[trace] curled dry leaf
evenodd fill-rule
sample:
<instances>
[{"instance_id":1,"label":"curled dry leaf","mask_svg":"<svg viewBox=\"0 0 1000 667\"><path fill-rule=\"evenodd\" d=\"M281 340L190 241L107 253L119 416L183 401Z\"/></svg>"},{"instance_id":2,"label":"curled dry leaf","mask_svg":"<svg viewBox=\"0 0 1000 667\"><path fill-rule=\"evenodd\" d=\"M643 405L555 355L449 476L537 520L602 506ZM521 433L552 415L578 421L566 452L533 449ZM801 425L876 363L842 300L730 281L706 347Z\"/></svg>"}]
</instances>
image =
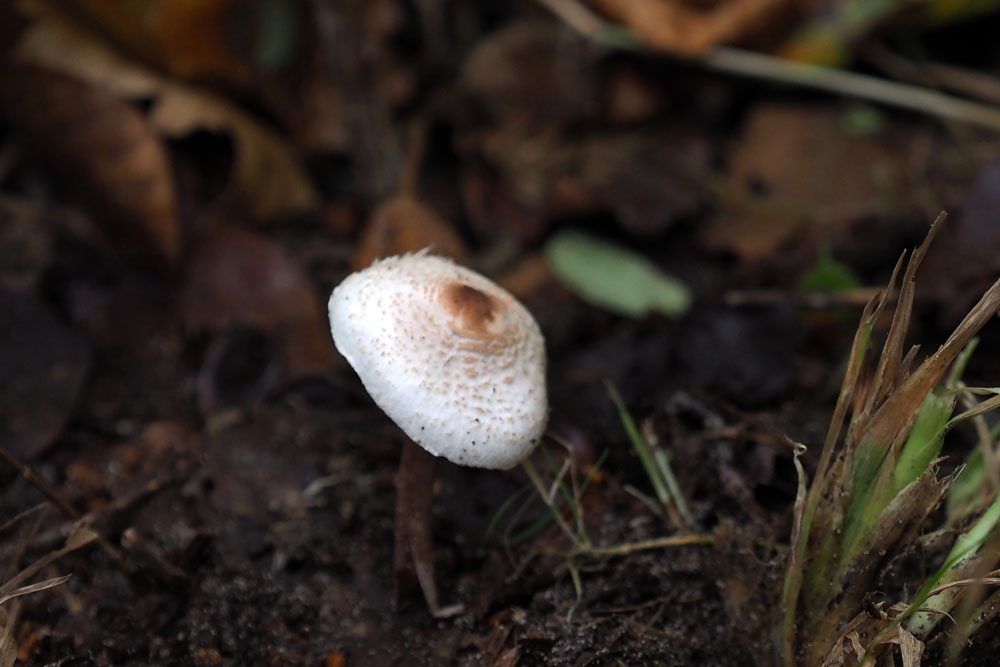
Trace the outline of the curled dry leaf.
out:
<instances>
[{"instance_id":1,"label":"curled dry leaf","mask_svg":"<svg viewBox=\"0 0 1000 667\"><path fill-rule=\"evenodd\" d=\"M23 138L62 178L68 188L90 204L94 218L123 254L150 260L162 267L169 267L177 260L181 246L174 187L169 162L162 142L139 111L101 88L54 71L29 65L11 64L0 84L0 108Z\"/></svg>"},{"instance_id":2,"label":"curled dry leaf","mask_svg":"<svg viewBox=\"0 0 1000 667\"><path fill-rule=\"evenodd\" d=\"M904 628L897 626L885 635L876 646L869 643L900 613L907 608L905 604L898 603L889 608L889 613L882 609L882 603L872 603L869 609L859 614L848 623L843 632L823 659L819 667L848 667L860 664L869 667L883 664L887 653L892 650L893 646L898 646L903 667L919 667L925 646L922 642ZM884 664L895 664L891 661Z\"/></svg>"},{"instance_id":3,"label":"curled dry leaf","mask_svg":"<svg viewBox=\"0 0 1000 667\"><path fill-rule=\"evenodd\" d=\"M450 257L463 265L468 262L468 253L462 241L452 227L433 210L412 197L399 196L378 206L371 215L362 233L352 264L352 270L359 270L369 265L378 258L415 252L428 247L434 254Z\"/></svg>"},{"instance_id":4,"label":"curled dry leaf","mask_svg":"<svg viewBox=\"0 0 1000 667\"><path fill-rule=\"evenodd\" d=\"M235 153L234 170L230 177L230 187L236 197L245 203L249 214L257 220L267 220L312 209L318 204L318 197L304 169L282 138L236 107L206 91L174 84L165 84L150 114L151 124L167 136L177 138L186 136L199 129L223 132L231 137Z\"/></svg>"},{"instance_id":5,"label":"curled dry leaf","mask_svg":"<svg viewBox=\"0 0 1000 667\"><path fill-rule=\"evenodd\" d=\"M191 260L181 299L183 318L188 329L218 332L232 325L250 325L268 333L277 345L287 373L294 375L325 372L335 358L322 297L293 260L279 247L258 234L233 227L219 229L201 244Z\"/></svg>"},{"instance_id":6,"label":"curled dry leaf","mask_svg":"<svg viewBox=\"0 0 1000 667\"><path fill-rule=\"evenodd\" d=\"M19 61L42 66L71 75L128 100L141 100L150 104L149 122L159 133L172 138L184 137L198 130L206 130L223 133L231 138L235 152L233 172L229 176L230 193L256 219L267 220L308 210L316 206L319 198L302 164L282 139L252 116L207 89L174 81L127 59L97 36L37 0L23 0L18 6L35 21L24 32L14 50Z\"/></svg>"}]
</instances>

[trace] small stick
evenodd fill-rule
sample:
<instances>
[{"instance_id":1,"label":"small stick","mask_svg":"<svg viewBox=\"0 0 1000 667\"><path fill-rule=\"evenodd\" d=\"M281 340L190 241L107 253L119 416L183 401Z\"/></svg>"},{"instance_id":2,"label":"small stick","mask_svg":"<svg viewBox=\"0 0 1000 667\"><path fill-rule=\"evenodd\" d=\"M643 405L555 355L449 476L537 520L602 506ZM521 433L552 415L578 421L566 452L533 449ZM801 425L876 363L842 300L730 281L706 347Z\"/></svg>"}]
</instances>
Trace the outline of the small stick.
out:
<instances>
[{"instance_id":1,"label":"small stick","mask_svg":"<svg viewBox=\"0 0 1000 667\"><path fill-rule=\"evenodd\" d=\"M166 560L157 549L143 539L133 526L122 532L122 544L130 551L139 553L146 562L152 565L152 569L166 581L185 581L189 578L186 572Z\"/></svg>"},{"instance_id":2,"label":"small stick","mask_svg":"<svg viewBox=\"0 0 1000 667\"><path fill-rule=\"evenodd\" d=\"M2 447L0 447L0 457L13 468L59 510L73 521L79 521L82 515L59 495L57 491L35 474L31 468L19 461ZM112 560L125 569L126 562L120 551L101 535L97 534L96 539L99 545Z\"/></svg>"},{"instance_id":3,"label":"small stick","mask_svg":"<svg viewBox=\"0 0 1000 667\"><path fill-rule=\"evenodd\" d=\"M580 552L584 554L594 556L606 556L627 555L638 551L692 545L712 544L715 538L710 534L685 534L681 535L669 536L621 544L608 547L591 547Z\"/></svg>"},{"instance_id":4,"label":"small stick","mask_svg":"<svg viewBox=\"0 0 1000 667\"><path fill-rule=\"evenodd\" d=\"M995 131L1000 130L1000 110L995 107L966 100L921 87L833 68L790 60L730 47L716 46L701 57L689 61L720 73L819 90L848 97L862 99L931 116L978 125ZM653 51L651 47L641 42L625 27L607 21L576 0L537 0L574 30L592 40L612 48L637 51Z\"/></svg>"},{"instance_id":5,"label":"small stick","mask_svg":"<svg viewBox=\"0 0 1000 667\"><path fill-rule=\"evenodd\" d=\"M870 299L880 293L881 288L860 287L832 292L799 292L786 290L768 289L733 290L726 292L723 298L726 305L731 307L792 305L798 307L821 310L842 307L864 307ZM895 298L887 299L887 303L895 302Z\"/></svg>"}]
</instances>

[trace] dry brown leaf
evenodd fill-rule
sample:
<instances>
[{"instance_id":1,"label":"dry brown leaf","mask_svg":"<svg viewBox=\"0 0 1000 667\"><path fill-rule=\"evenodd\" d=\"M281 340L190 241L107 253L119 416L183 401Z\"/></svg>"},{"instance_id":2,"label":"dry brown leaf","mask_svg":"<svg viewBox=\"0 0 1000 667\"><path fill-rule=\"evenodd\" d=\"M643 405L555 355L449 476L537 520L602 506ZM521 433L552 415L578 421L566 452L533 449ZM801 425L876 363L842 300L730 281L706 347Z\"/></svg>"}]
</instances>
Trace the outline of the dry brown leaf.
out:
<instances>
[{"instance_id":1,"label":"dry brown leaf","mask_svg":"<svg viewBox=\"0 0 1000 667\"><path fill-rule=\"evenodd\" d=\"M591 4L611 18L630 28L640 39L653 47L686 55L700 55L713 46L747 41L761 38L777 24L782 24L801 2L801 0L728 0L723 2L697 3L680 0L591 0Z\"/></svg>"},{"instance_id":2,"label":"dry brown leaf","mask_svg":"<svg viewBox=\"0 0 1000 667\"><path fill-rule=\"evenodd\" d=\"M25 31L14 50L18 59L66 73L125 98L150 102L149 120L153 127L168 137L182 137L198 130L218 131L230 135L234 148L234 172L228 177L232 193L254 219L267 220L312 209L318 204L319 198L304 168L290 148L280 137L249 114L206 89L173 81L124 57L93 33L70 21L40 0L21 0L22 12L34 19L34 23Z\"/></svg>"},{"instance_id":3,"label":"dry brown leaf","mask_svg":"<svg viewBox=\"0 0 1000 667\"><path fill-rule=\"evenodd\" d=\"M924 644L901 626L892 627L890 631L880 638L880 633L908 606L904 603L897 603L890 608L891 614L883 611L880 603L871 611L863 611L848 623L843 632L822 660L821 667L846 667L856 665L871 667L883 664L895 664L891 659L891 648L894 644L899 646L903 667L920 667ZM877 637L878 643L872 644ZM887 663L882 658L890 659Z\"/></svg>"},{"instance_id":4,"label":"dry brown leaf","mask_svg":"<svg viewBox=\"0 0 1000 667\"><path fill-rule=\"evenodd\" d=\"M732 176L740 183L756 182L781 203L793 210L826 210L880 201L890 196L892 188L897 185L899 168L889 147L871 138L848 134L843 130L841 114L837 109L793 103L776 103L757 106L748 119L738 142L729 156Z\"/></svg>"},{"instance_id":5,"label":"dry brown leaf","mask_svg":"<svg viewBox=\"0 0 1000 667\"><path fill-rule=\"evenodd\" d=\"M705 199L702 176L707 173L711 157L708 143L700 132L688 127L682 131L653 129L593 136L570 143L553 131L533 132L520 122L507 122L470 140L467 144L494 168L493 174L482 169L474 158L466 161L462 184L465 205L474 227L495 228L495 218L501 218L505 227L526 240L540 238L551 215L609 210L622 227L640 237L662 232L676 221L697 211Z\"/></svg>"},{"instance_id":6,"label":"dry brown leaf","mask_svg":"<svg viewBox=\"0 0 1000 667\"><path fill-rule=\"evenodd\" d=\"M459 178L459 183L463 206L474 234L482 238L493 238L499 228L520 239L536 241L540 240L548 224L544 202L525 201L503 178L474 160L467 160L462 166ZM535 170L525 177L529 179L542 175Z\"/></svg>"},{"instance_id":7,"label":"dry brown leaf","mask_svg":"<svg viewBox=\"0 0 1000 667\"><path fill-rule=\"evenodd\" d=\"M214 78L237 84L248 84L252 74L243 57L234 50L234 44L239 37L253 37L241 34L251 27L248 21L239 21L241 6L233 0L201 0L197 2L179 2L167 0L71 0L76 8L85 12L118 42L147 61L155 63L173 75L184 78Z\"/></svg>"},{"instance_id":8,"label":"dry brown leaf","mask_svg":"<svg viewBox=\"0 0 1000 667\"><path fill-rule=\"evenodd\" d=\"M190 263L181 299L184 320L188 329L218 331L233 324L251 325L268 333L277 344L287 371L293 375L326 372L335 357L322 298L313 284L281 248L260 235L235 227L227 227L217 231L200 245Z\"/></svg>"},{"instance_id":9,"label":"dry brown leaf","mask_svg":"<svg viewBox=\"0 0 1000 667\"><path fill-rule=\"evenodd\" d=\"M635 125L655 118L668 105L663 88L655 82L643 76L630 66L619 65L613 68L609 74L607 80L604 105L606 118L610 124L627 125Z\"/></svg>"},{"instance_id":10,"label":"dry brown leaf","mask_svg":"<svg viewBox=\"0 0 1000 667\"><path fill-rule=\"evenodd\" d=\"M593 47L566 28L550 21L517 21L492 33L480 42L465 61L462 74L462 86L492 118L498 121L516 120L532 127L558 125L596 115L600 110L597 86L598 78L593 70Z\"/></svg>"},{"instance_id":11,"label":"dry brown leaf","mask_svg":"<svg viewBox=\"0 0 1000 667\"><path fill-rule=\"evenodd\" d=\"M138 110L103 89L63 74L39 67L10 64L0 85L0 108L28 145L59 174L69 190L89 203L95 220L124 254L151 260L161 267L173 266L180 253L181 237L170 165L162 142Z\"/></svg>"},{"instance_id":12,"label":"dry brown leaf","mask_svg":"<svg viewBox=\"0 0 1000 667\"><path fill-rule=\"evenodd\" d=\"M159 130L169 137L182 137L202 128L227 133L232 137L235 153L235 168L230 185L249 207L248 213L257 220L269 220L315 208L319 200L307 173L282 138L236 107L208 92L175 84L168 84L160 89L160 94L150 112L150 122Z\"/></svg>"},{"instance_id":13,"label":"dry brown leaf","mask_svg":"<svg viewBox=\"0 0 1000 667\"><path fill-rule=\"evenodd\" d=\"M540 291L546 286L554 284L555 280L549 262L543 253L539 252L527 256L504 272L499 279L499 284L519 299L526 300Z\"/></svg>"},{"instance_id":14,"label":"dry brown leaf","mask_svg":"<svg viewBox=\"0 0 1000 667\"><path fill-rule=\"evenodd\" d=\"M903 627L898 627L897 631L903 667L919 667L924 648L924 644Z\"/></svg>"},{"instance_id":15,"label":"dry brown leaf","mask_svg":"<svg viewBox=\"0 0 1000 667\"><path fill-rule=\"evenodd\" d=\"M621 226L637 236L652 236L660 233L679 219L694 214L704 202L703 175L707 174L711 158L709 143L701 133L691 127L678 131L643 131L596 137L581 143L574 160L574 173L600 205L612 211Z\"/></svg>"},{"instance_id":16,"label":"dry brown leaf","mask_svg":"<svg viewBox=\"0 0 1000 667\"><path fill-rule=\"evenodd\" d=\"M900 199L896 194L902 190L902 170L890 145L873 138L849 135L842 130L840 113L835 109L798 104L777 103L756 106L747 120L741 136L729 153L730 176L734 185L733 200L701 232L702 241L712 249L729 251L746 260L753 261L771 256L805 229L808 221L829 225L849 222L901 206ZM759 200L753 189L762 189L766 196Z\"/></svg>"},{"instance_id":17,"label":"dry brown leaf","mask_svg":"<svg viewBox=\"0 0 1000 667\"><path fill-rule=\"evenodd\" d=\"M755 262L769 259L799 235L803 227L802 220L792 216L769 216L751 211L740 213L733 211L723 211L713 217L699 229L699 241L706 249L717 252L728 252L747 262Z\"/></svg>"},{"instance_id":18,"label":"dry brown leaf","mask_svg":"<svg viewBox=\"0 0 1000 667\"><path fill-rule=\"evenodd\" d=\"M429 207L412 197L399 196L378 206L371 215L361 235L352 263L352 270L359 270L369 265L377 258L416 252L428 247L432 253L447 256L463 264L468 262L468 253L461 239L448 223Z\"/></svg>"}]
</instances>

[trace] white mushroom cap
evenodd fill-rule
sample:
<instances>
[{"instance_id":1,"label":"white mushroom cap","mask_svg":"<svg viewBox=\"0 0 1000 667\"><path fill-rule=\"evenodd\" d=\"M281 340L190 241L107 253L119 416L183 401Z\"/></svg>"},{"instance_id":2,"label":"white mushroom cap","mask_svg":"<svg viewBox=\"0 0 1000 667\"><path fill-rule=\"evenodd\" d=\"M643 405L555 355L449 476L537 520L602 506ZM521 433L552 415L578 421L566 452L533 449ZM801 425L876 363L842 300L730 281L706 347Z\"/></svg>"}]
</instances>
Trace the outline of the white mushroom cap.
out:
<instances>
[{"instance_id":1,"label":"white mushroom cap","mask_svg":"<svg viewBox=\"0 0 1000 667\"><path fill-rule=\"evenodd\" d=\"M331 330L336 347L356 371L375 403L414 441L429 452L461 465L500 469L511 468L529 455L542 435L547 417L544 339L533 317L513 296L483 276L442 257L421 253L383 259L347 277L332 293L329 303Z\"/></svg>"}]
</instances>

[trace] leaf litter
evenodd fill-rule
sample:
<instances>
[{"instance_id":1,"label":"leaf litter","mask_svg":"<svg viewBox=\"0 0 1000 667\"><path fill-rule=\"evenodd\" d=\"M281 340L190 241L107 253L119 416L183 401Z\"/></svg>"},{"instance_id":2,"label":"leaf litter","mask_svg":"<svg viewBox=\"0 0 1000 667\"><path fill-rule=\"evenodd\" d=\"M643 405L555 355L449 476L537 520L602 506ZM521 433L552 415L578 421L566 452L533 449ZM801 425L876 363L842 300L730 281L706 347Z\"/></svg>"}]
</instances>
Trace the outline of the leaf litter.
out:
<instances>
[{"instance_id":1,"label":"leaf litter","mask_svg":"<svg viewBox=\"0 0 1000 667\"><path fill-rule=\"evenodd\" d=\"M790 632L793 656L829 664L933 664L978 628L960 664L988 664L996 602L991 418L992 394L953 381L952 360L990 314L982 305L940 351L924 358L904 341L937 337L928 309L965 300L971 283L954 279L977 243L963 240L918 291L902 266L888 279L899 248L917 240L932 213L960 202L996 145L988 138L880 109L883 122L860 126L851 108L817 97L759 89L636 49L609 52L605 42L583 40L538 11L386 2L336 8L281 38L309 34L326 54L262 73L229 38L247 28L221 10L191 29L220 60L191 62L165 32L138 46L125 22L81 37L52 14L30 13L20 57L70 83L64 88L125 118L124 149L160 146L169 170L124 169L110 185L96 180L96 155L26 154L32 117L0 129L1 210L41 241L22 265L3 265L4 284L43 304L92 347L81 388L45 420L14 399L12 411L48 428L29 467L96 536L36 579L69 581L4 602L21 610L0 634L5 660L15 648L28 660L115 664L773 664L785 564L806 567ZM391 582L393 471L401 441L331 352L322 297L355 263L431 245L506 280L536 313L549 341L553 447L536 461L548 504L533 496L522 477L453 471L441 477L434 501L443 593L468 604L465 617L437 624L409 599L394 607ZM164 235L135 242L173 267L159 276L93 203L81 221L64 208L133 192L121 184L143 175L176 198L178 253ZM867 309L842 401L828 454L787 444L822 442L832 396L862 288L825 303L800 299L800 277L833 256L862 286L904 281ZM734 39L780 43L779 2L682 3L696 52ZM576 253L578 281L565 288L543 254L547 244L583 232L591 245ZM0 472L0 512L11 517L38 503L37 489L5 467ZM49 515L40 522L30 557L62 548L67 524ZM967 381L995 386L989 327ZM628 318L580 299L586 281L604 288L605 306L642 302ZM128 218L137 231L163 230L141 207L161 200L139 196ZM770 301L733 306L724 299L734 289L770 289ZM859 362L860 351L882 337L896 303L881 364ZM656 30L654 2L640 2L627 26ZM221 165L222 199L198 198L214 165ZM0 257L19 256L25 235L0 235ZM796 519L807 557L796 561L787 543ZM825 486L808 518L807 474ZM598 282L590 264L625 246ZM219 82L181 80L200 71L242 87L238 95ZM79 200L56 179L81 172ZM483 535L507 500L510 524ZM836 454L839 440L862 443L855 456ZM361 29L358 41L329 39L348 27ZM606 377L621 390L619 407L604 392ZM329 123L308 127L318 108L330 111ZM105 231L103 244L85 229L89 223ZM4 557L20 551L1 534ZM105 41L125 24L127 40Z\"/></svg>"}]
</instances>

